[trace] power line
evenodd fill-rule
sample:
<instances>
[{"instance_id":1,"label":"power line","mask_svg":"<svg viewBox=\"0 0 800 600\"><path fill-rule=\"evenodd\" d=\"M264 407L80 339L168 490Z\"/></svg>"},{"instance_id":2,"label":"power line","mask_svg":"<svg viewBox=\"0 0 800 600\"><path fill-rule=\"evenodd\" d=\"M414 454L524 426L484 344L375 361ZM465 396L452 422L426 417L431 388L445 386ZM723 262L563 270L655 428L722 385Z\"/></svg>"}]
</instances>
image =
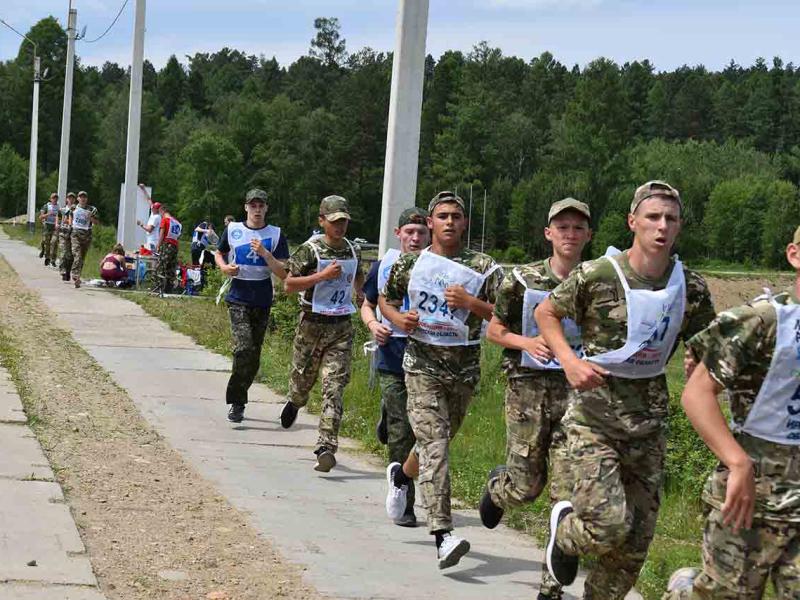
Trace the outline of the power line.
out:
<instances>
[{"instance_id":1,"label":"power line","mask_svg":"<svg viewBox=\"0 0 800 600\"><path fill-rule=\"evenodd\" d=\"M94 43L102 39L114 26L118 20L125 8L129 0L124 0L124 1L119 11L114 19L110 25L105 31L104 33L97 38L92 40L82 40L86 43Z\"/></svg>"}]
</instances>

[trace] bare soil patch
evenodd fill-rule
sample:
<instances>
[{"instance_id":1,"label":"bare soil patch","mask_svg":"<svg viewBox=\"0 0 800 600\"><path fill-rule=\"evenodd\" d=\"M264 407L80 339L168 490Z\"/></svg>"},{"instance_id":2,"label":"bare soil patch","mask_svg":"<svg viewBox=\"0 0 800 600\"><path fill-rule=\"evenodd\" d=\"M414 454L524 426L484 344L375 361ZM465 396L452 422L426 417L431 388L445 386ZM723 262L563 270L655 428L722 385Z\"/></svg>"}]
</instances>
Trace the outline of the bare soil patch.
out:
<instances>
[{"instance_id":1,"label":"bare soil patch","mask_svg":"<svg viewBox=\"0 0 800 600\"><path fill-rule=\"evenodd\" d=\"M744 303L764 293L764 288L768 288L776 293L784 290L791 285L794 280L793 275L786 273L767 277L759 276L755 277L739 276L722 278L709 276L704 277L710 289L716 308L718 312Z\"/></svg>"},{"instance_id":2,"label":"bare soil patch","mask_svg":"<svg viewBox=\"0 0 800 600\"><path fill-rule=\"evenodd\" d=\"M106 372L65 331L54 326L54 316L34 293L28 291L8 264L0 258L0 357L15 379L30 420L66 495L101 588L110 600L169 599L259 600L282 597L303 600L318 598L319 594L301 581L302 567L288 564L213 487L189 467L176 452L145 421L126 392L115 385Z\"/></svg>"}]
</instances>

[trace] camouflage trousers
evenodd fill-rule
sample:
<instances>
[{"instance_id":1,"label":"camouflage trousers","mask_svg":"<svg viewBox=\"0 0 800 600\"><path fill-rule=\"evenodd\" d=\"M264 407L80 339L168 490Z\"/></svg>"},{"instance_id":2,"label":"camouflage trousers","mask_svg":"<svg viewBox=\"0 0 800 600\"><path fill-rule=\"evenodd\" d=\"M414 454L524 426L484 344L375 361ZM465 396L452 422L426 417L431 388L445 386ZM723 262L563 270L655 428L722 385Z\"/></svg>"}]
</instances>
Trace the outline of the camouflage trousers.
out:
<instances>
[{"instance_id":1,"label":"camouflage trousers","mask_svg":"<svg viewBox=\"0 0 800 600\"><path fill-rule=\"evenodd\" d=\"M662 600L756 600L762 598L770 577L780 600L800 599L800 523L759 520L755 520L751 529L734 534L730 526L724 526L720 510L711 509L705 524L703 544L703 570L695 580L693 588L666 593Z\"/></svg>"},{"instance_id":2,"label":"camouflage trousers","mask_svg":"<svg viewBox=\"0 0 800 600\"><path fill-rule=\"evenodd\" d=\"M71 233L71 243L73 259L71 274L73 281L80 278L86 255L91 245L92 237L91 230L73 229Z\"/></svg>"},{"instance_id":3,"label":"camouflage trousers","mask_svg":"<svg viewBox=\"0 0 800 600\"><path fill-rule=\"evenodd\" d=\"M45 223L43 224L42 237L40 248L44 254L44 258L49 261L55 262L57 254L58 238L54 224Z\"/></svg>"},{"instance_id":4,"label":"camouflage trousers","mask_svg":"<svg viewBox=\"0 0 800 600\"><path fill-rule=\"evenodd\" d=\"M69 274L73 263L73 258L71 242L71 231L68 229L61 229L58 233L58 237L61 256L59 267L62 276Z\"/></svg>"},{"instance_id":5,"label":"camouflage trousers","mask_svg":"<svg viewBox=\"0 0 800 600\"><path fill-rule=\"evenodd\" d=\"M405 378L408 397L408 417L416 440L416 449L419 459L419 470L418 483L424 507L427 513L427 521L429 532L452 530L451 505L451 488L449 468L449 443L459 430L474 392L477 382L440 379L426 374L407 372Z\"/></svg>"},{"instance_id":6,"label":"camouflage trousers","mask_svg":"<svg viewBox=\"0 0 800 600\"><path fill-rule=\"evenodd\" d=\"M409 421L407 405L407 393L404 375L381 370L380 375L380 385L383 404L386 410L387 420L387 445L390 462L404 463L415 444L415 438ZM407 499L407 508L413 508L415 501L415 487L412 480L409 484Z\"/></svg>"},{"instance_id":7,"label":"camouflage trousers","mask_svg":"<svg viewBox=\"0 0 800 600\"><path fill-rule=\"evenodd\" d=\"M306 317L306 313L301 313L294 340L292 362L290 374L290 401L299 409L307 404L310 392L321 373L322 401L317 446L323 446L335 453L338 448L338 435L343 413L343 399L344 389L349 382L351 369L353 329L350 319L327 322L313 321Z\"/></svg>"},{"instance_id":8,"label":"camouflage trousers","mask_svg":"<svg viewBox=\"0 0 800 600\"><path fill-rule=\"evenodd\" d=\"M574 481L572 501L575 510L561 521L557 535L559 547L567 554L576 555L594 554L598 557L587 576L584 594L584 600L622 600L635 583L654 535L659 507L666 443L664 432L657 431L649 436L621 440L606 435L597 429L576 423L566 418L568 448Z\"/></svg>"},{"instance_id":9,"label":"camouflage trousers","mask_svg":"<svg viewBox=\"0 0 800 600\"><path fill-rule=\"evenodd\" d=\"M166 243L162 243L159 249L159 258L156 267L156 274L163 291L167 292L171 291L174 285L178 256L178 250L177 246Z\"/></svg>"},{"instance_id":10,"label":"camouflage trousers","mask_svg":"<svg viewBox=\"0 0 800 600\"><path fill-rule=\"evenodd\" d=\"M248 400L248 391L254 380L260 366L260 357L269 317L269 309L232 303L228 305L233 345L233 362L231 374L226 389L226 404L246 404Z\"/></svg>"},{"instance_id":11,"label":"camouflage trousers","mask_svg":"<svg viewBox=\"0 0 800 600\"><path fill-rule=\"evenodd\" d=\"M567 452L566 432L562 422L568 403L569 387L562 372L548 372L529 377L515 377L508 380L505 397L505 405L507 436L506 455L506 470L488 482L488 489L494 504L506 510L535 500L544 488L548 477L548 461L550 466L550 498L553 503L570 497L572 490L572 480L570 476L570 458ZM561 588L544 567L540 592L554 600L561 598Z\"/></svg>"}]
</instances>

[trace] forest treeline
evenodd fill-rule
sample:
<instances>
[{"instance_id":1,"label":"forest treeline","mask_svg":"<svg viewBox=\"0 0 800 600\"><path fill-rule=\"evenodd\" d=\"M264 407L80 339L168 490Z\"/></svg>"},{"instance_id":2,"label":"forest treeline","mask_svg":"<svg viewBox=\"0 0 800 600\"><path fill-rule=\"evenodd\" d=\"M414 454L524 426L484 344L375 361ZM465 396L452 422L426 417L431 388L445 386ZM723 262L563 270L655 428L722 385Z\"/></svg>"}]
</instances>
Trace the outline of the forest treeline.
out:
<instances>
[{"instance_id":1,"label":"forest treeline","mask_svg":"<svg viewBox=\"0 0 800 600\"><path fill-rule=\"evenodd\" d=\"M480 242L484 191L486 195L486 247L508 261L540 256L546 251L541 232L550 202L568 195L587 201L593 210L594 255L610 244L626 244L625 212L636 185L650 178L664 178L683 192L687 223L678 249L684 258L782 266L782 248L800 221L800 68L776 58L744 67L732 62L718 73L696 65L661 73L647 60L620 65L601 57L582 68L562 64L548 52L530 60L505 55L483 42L468 53L452 51L426 59L417 202L423 206L438 189L449 188L474 197L472 240ZM160 71L145 62L139 179L153 186L154 197L175 207L180 218L192 223L208 215L217 224L224 213L239 213L245 190L256 185L270 192L272 220L283 226L292 240L303 240L315 225L319 198L335 192L349 198L353 210L352 235L374 240L378 234L392 57L368 48L348 50L335 18L320 18L307 55L284 68L277 61L229 49L170 59ZM74 90L69 189L86 189L105 222L114 224L124 168L129 78L125 67L109 61L100 67L82 65L78 56ZM31 47L23 43L15 59L0 63L0 214L8 216L25 212L31 105ZM38 44L49 79L41 85L38 204L56 187L67 35L55 17L40 20L27 34Z\"/></svg>"}]
</instances>

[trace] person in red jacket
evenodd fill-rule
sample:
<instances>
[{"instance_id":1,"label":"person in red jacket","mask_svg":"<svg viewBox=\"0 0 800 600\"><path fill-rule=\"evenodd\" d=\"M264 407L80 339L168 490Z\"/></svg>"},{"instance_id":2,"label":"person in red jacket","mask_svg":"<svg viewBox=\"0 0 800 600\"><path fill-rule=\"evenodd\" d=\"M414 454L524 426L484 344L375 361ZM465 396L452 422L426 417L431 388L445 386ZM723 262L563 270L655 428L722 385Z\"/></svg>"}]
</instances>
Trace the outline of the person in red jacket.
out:
<instances>
[{"instance_id":1,"label":"person in red jacket","mask_svg":"<svg viewBox=\"0 0 800 600\"><path fill-rule=\"evenodd\" d=\"M166 205L162 204L160 209L161 217L159 241L157 248L159 258L156 271L163 293L168 293L171 289L174 281L178 255L178 243L182 230L182 225L171 213L169 209Z\"/></svg>"}]
</instances>

